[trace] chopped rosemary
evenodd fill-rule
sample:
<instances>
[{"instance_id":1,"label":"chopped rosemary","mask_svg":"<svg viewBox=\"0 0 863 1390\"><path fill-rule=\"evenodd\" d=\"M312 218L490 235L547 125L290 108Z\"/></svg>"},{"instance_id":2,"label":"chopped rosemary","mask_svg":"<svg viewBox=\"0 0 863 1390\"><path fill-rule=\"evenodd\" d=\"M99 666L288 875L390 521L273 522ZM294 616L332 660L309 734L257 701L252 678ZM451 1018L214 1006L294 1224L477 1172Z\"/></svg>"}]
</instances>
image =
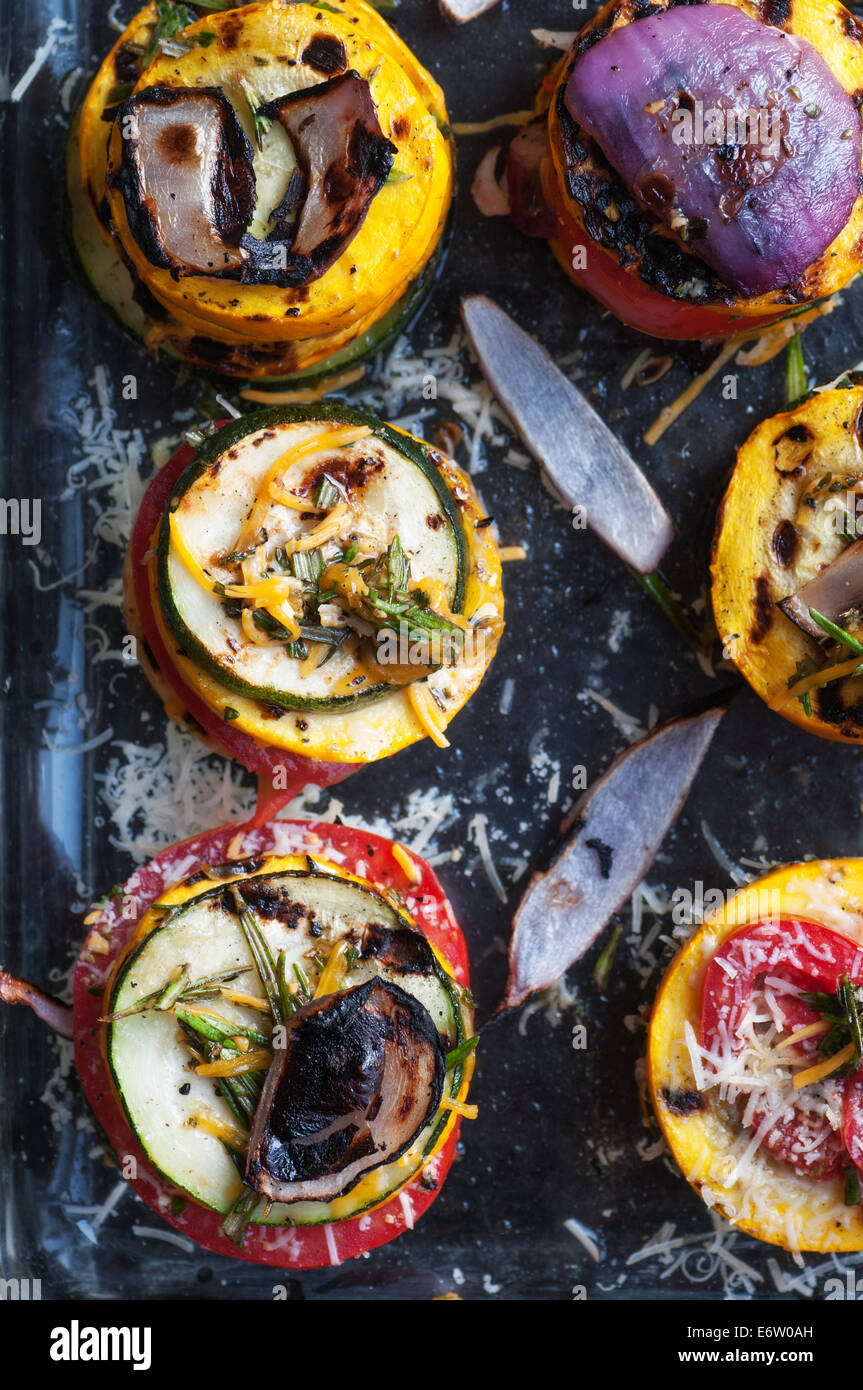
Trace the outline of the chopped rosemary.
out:
<instances>
[{"instance_id":1,"label":"chopped rosemary","mask_svg":"<svg viewBox=\"0 0 863 1390\"><path fill-rule=\"evenodd\" d=\"M836 624L814 609L810 608L809 612L812 619L820 628L838 644L843 646L855 654L863 655L863 644L844 629Z\"/></svg>"},{"instance_id":2,"label":"chopped rosemary","mask_svg":"<svg viewBox=\"0 0 863 1390\"><path fill-rule=\"evenodd\" d=\"M259 1194L244 1185L239 1195L224 1218L221 1228L222 1232L231 1242L239 1247L243 1244L248 1227L252 1222L260 1201Z\"/></svg>"},{"instance_id":3,"label":"chopped rosemary","mask_svg":"<svg viewBox=\"0 0 863 1390\"><path fill-rule=\"evenodd\" d=\"M658 571L647 575L632 568L632 574L645 590L654 600L679 635L699 655L709 655L709 645L707 637L699 633L679 602L672 594L666 582Z\"/></svg>"},{"instance_id":4,"label":"chopped rosemary","mask_svg":"<svg viewBox=\"0 0 863 1390\"><path fill-rule=\"evenodd\" d=\"M317 585L325 566L323 555L319 549L300 552L296 552L290 556L290 564L294 577L301 580L304 584Z\"/></svg>"},{"instance_id":5,"label":"chopped rosemary","mask_svg":"<svg viewBox=\"0 0 863 1390\"><path fill-rule=\"evenodd\" d=\"M479 1041L479 1037L475 1035L466 1040L457 1047L448 1053L446 1057L446 1067L449 1069L458 1065L466 1059L476 1048Z\"/></svg>"},{"instance_id":6,"label":"chopped rosemary","mask_svg":"<svg viewBox=\"0 0 863 1390\"><path fill-rule=\"evenodd\" d=\"M338 487L325 472L318 481L313 498L315 509L329 510L336 506L342 499L342 495Z\"/></svg>"},{"instance_id":7,"label":"chopped rosemary","mask_svg":"<svg viewBox=\"0 0 863 1390\"><path fill-rule=\"evenodd\" d=\"M259 150L263 148L263 139L269 131L272 124L271 119L260 114L261 103L256 93L245 81L241 81L242 88L252 117L255 140Z\"/></svg>"},{"instance_id":8,"label":"chopped rosemary","mask_svg":"<svg viewBox=\"0 0 863 1390\"><path fill-rule=\"evenodd\" d=\"M156 8L157 20L151 32L149 45L145 51L142 60L142 69L146 69L160 51L162 40L169 40L181 30L196 22L199 16L185 4L176 4L171 0L156 0Z\"/></svg>"},{"instance_id":9,"label":"chopped rosemary","mask_svg":"<svg viewBox=\"0 0 863 1390\"><path fill-rule=\"evenodd\" d=\"M397 185L410 180L414 177L401 169L393 167L390 171L385 181L386 185Z\"/></svg>"},{"instance_id":10,"label":"chopped rosemary","mask_svg":"<svg viewBox=\"0 0 863 1390\"><path fill-rule=\"evenodd\" d=\"M835 996L819 992L800 993L800 999L820 1014L823 1021L832 1025L829 1030L819 1041L819 1049L826 1058L836 1055L853 1042L855 1054L853 1060L840 1070L835 1075L854 1074L863 1064L863 1022L860 1017L863 1006L863 991L854 985L849 975L845 974L839 980Z\"/></svg>"},{"instance_id":11,"label":"chopped rosemary","mask_svg":"<svg viewBox=\"0 0 863 1390\"><path fill-rule=\"evenodd\" d=\"M846 1171L845 1175L844 1204L848 1206L855 1206L861 1204L861 1195L859 1177L857 1170L853 1167L849 1167Z\"/></svg>"},{"instance_id":12,"label":"chopped rosemary","mask_svg":"<svg viewBox=\"0 0 863 1390\"><path fill-rule=\"evenodd\" d=\"M220 1018L209 1013L205 1014L175 1005L174 1012L179 1021L196 1033L210 1041L231 1047L231 1040L239 1036L246 1038L257 1046L263 1048L270 1048L271 1039L257 1030Z\"/></svg>"},{"instance_id":13,"label":"chopped rosemary","mask_svg":"<svg viewBox=\"0 0 863 1390\"><path fill-rule=\"evenodd\" d=\"M288 985L286 951L280 950L276 964L276 979L284 1020L297 1010Z\"/></svg>"},{"instance_id":14,"label":"chopped rosemary","mask_svg":"<svg viewBox=\"0 0 863 1390\"><path fill-rule=\"evenodd\" d=\"M614 927L596 962L593 972L593 977L596 985L600 992L604 992L610 978L623 928L621 923L617 923Z\"/></svg>"}]
</instances>

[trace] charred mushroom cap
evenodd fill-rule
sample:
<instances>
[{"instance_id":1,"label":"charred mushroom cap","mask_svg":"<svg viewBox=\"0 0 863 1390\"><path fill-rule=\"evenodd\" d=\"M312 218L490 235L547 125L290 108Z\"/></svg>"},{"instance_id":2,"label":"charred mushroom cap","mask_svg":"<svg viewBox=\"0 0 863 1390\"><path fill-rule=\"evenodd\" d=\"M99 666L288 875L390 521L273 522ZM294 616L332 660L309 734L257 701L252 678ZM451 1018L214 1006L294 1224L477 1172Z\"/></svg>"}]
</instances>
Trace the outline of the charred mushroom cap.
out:
<instances>
[{"instance_id":1,"label":"charred mushroom cap","mask_svg":"<svg viewBox=\"0 0 863 1390\"><path fill-rule=\"evenodd\" d=\"M426 937L419 931L388 928L379 923L370 922L365 928L360 952L362 960L373 957L383 966L397 973L431 975L435 970L434 954Z\"/></svg>"},{"instance_id":2,"label":"charred mushroom cap","mask_svg":"<svg viewBox=\"0 0 863 1390\"><path fill-rule=\"evenodd\" d=\"M239 243L253 215L257 199L252 150L230 102L218 88L173 88L154 86L128 98L119 109L117 118L123 141L119 183L131 232L148 261L179 276L197 274L238 277L249 255Z\"/></svg>"},{"instance_id":3,"label":"charred mushroom cap","mask_svg":"<svg viewBox=\"0 0 863 1390\"><path fill-rule=\"evenodd\" d=\"M843 616L863 605L863 537L853 542L817 575L795 593L780 602L778 606L786 616L807 634L821 643L829 640L826 633L811 617L810 610L814 610L834 623L839 623Z\"/></svg>"},{"instance_id":4,"label":"charred mushroom cap","mask_svg":"<svg viewBox=\"0 0 863 1390\"><path fill-rule=\"evenodd\" d=\"M248 236L242 242L252 261L245 279L287 287L300 287L321 277L349 245L361 227L372 202L389 175L397 148L383 135L368 82L351 70L331 80L278 98L259 108L262 116L279 121L292 141L304 184L304 198L290 237L272 232L265 243Z\"/></svg>"},{"instance_id":5,"label":"charred mushroom cap","mask_svg":"<svg viewBox=\"0 0 863 1390\"><path fill-rule=\"evenodd\" d=\"M399 987L376 976L361 985L311 1002L288 1021L284 1047L275 1051L250 1136L245 1182L273 1202L330 1201L349 1192L366 1172L400 1157L434 1116L440 1104L447 1067L443 1043L428 1012L418 1000Z\"/></svg>"}]
</instances>

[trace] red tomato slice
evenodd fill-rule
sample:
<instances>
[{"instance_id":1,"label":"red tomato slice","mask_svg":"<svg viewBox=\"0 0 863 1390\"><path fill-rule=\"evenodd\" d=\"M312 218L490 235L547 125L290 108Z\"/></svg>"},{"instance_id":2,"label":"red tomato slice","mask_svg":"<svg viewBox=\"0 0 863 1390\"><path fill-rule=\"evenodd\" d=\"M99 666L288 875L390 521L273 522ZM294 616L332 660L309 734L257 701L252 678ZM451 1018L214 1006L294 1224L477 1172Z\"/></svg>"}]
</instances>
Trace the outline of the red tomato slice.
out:
<instances>
[{"instance_id":1,"label":"red tomato slice","mask_svg":"<svg viewBox=\"0 0 863 1390\"><path fill-rule=\"evenodd\" d=\"M444 891L429 864L412 855L420 880L412 883L393 856L391 841L350 827L310 822L279 821L255 827L226 826L172 846L134 873L101 914L94 927L110 942L108 954L95 956L85 949L79 958L74 975L75 1058L85 1094L134 1187L148 1206L177 1230L214 1253L292 1269L308 1269L337 1264L390 1241L420 1218L434 1201L454 1158L461 1120L457 1120L443 1149L424 1172L379 1208L350 1220L313 1228L250 1228L241 1249L221 1235L221 1216L196 1204L170 1185L150 1164L128 1127L112 1083L104 1051L103 1004L106 985L124 949L147 909L163 892L192 873L197 865L224 863L232 846L232 857L252 858L265 853L309 853L358 874L381 888L400 891L415 922L449 964L459 984L468 985L468 949Z\"/></svg>"},{"instance_id":2,"label":"red tomato slice","mask_svg":"<svg viewBox=\"0 0 863 1390\"><path fill-rule=\"evenodd\" d=\"M142 500L131 539L131 563L135 600L143 632L155 663L196 722L223 747L228 755L258 776L258 802L252 824L261 824L273 816L310 782L325 787L345 779L360 766L308 758L260 743L248 734L224 721L185 683L166 649L155 620L147 568L153 537L178 478L194 459L195 451L185 443L155 476Z\"/></svg>"},{"instance_id":3,"label":"red tomato slice","mask_svg":"<svg viewBox=\"0 0 863 1390\"><path fill-rule=\"evenodd\" d=\"M760 317L747 317L725 310L683 303L648 286L638 275L620 267L613 255L596 243L567 208L560 193L554 192L554 209L558 224L557 238L563 248L574 279L623 323L653 337L675 340L708 340L728 337L775 323L789 312L787 307L777 306L775 311ZM574 269L573 256L576 248L583 248L586 264L584 269Z\"/></svg>"},{"instance_id":4,"label":"red tomato slice","mask_svg":"<svg viewBox=\"0 0 863 1390\"><path fill-rule=\"evenodd\" d=\"M848 1155L863 1179L863 1082L855 1077L846 1082L843 1119L843 1136Z\"/></svg>"},{"instance_id":5,"label":"red tomato slice","mask_svg":"<svg viewBox=\"0 0 863 1390\"><path fill-rule=\"evenodd\" d=\"M818 924L800 919L784 919L744 928L726 940L711 961L705 976L702 999L701 1042L707 1051L724 1052L726 1038L732 1048L753 990L771 975L805 991L835 994L842 976L847 974L856 985L863 980L863 949L853 941ZM762 1141L764 1149L793 1166L798 1173L821 1179L837 1177L857 1151L863 1164L863 1083L854 1078L837 1082L843 1102L843 1133L834 1131L824 1116L808 1111L802 1094L792 1116L780 1116ZM819 1020L819 1014L795 995L776 995L776 1002L790 1031ZM799 1044L801 1051L815 1053L819 1045L817 1037ZM750 1126L757 1130L768 1112L756 1108Z\"/></svg>"},{"instance_id":6,"label":"red tomato slice","mask_svg":"<svg viewBox=\"0 0 863 1390\"><path fill-rule=\"evenodd\" d=\"M783 919L744 928L727 939L713 957L706 973L703 990L701 1032L703 1046L711 1051L719 1048L724 1030L733 1042L754 987L768 975L774 975L806 991L835 993L841 977L847 973L855 984L863 982L863 948L847 938L818 924L800 919ZM797 1026L816 1021L819 1015L798 999L788 996L781 1004L787 1018Z\"/></svg>"}]
</instances>

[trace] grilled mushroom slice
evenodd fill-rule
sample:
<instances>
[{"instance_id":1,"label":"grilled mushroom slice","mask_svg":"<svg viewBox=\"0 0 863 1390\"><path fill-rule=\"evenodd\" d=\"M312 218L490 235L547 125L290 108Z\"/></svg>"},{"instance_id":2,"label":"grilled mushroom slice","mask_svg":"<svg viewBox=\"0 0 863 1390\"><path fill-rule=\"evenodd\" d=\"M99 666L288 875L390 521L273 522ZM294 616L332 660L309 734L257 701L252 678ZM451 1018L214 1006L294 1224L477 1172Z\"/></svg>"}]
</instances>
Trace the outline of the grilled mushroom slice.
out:
<instances>
[{"instance_id":1,"label":"grilled mushroom slice","mask_svg":"<svg viewBox=\"0 0 863 1390\"><path fill-rule=\"evenodd\" d=\"M201 274L234 277L240 275L249 255L239 244L256 206L256 185L251 148L230 102L218 88L173 88L155 85L127 99L118 110L118 123L124 140L119 178L131 233L150 262L179 276Z\"/></svg>"},{"instance_id":2,"label":"grilled mushroom slice","mask_svg":"<svg viewBox=\"0 0 863 1390\"><path fill-rule=\"evenodd\" d=\"M281 123L293 144L305 187L305 197L294 224L292 238L279 241L270 236L265 244L248 236L243 243L253 262L246 279L290 287L302 286L320 278L349 245L361 227L372 202L389 175L397 148L383 135L368 82L351 70L329 81L282 96L261 107L258 114Z\"/></svg>"},{"instance_id":3,"label":"grilled mushroom slice","mask_svg":"<svg viewBox=\"0 0 863 1390\"><path fill-rule=\"evenodd\" d=\"M842 617L863 605L863 537L853 542L817 575L796 592L780 602L778 606L786 616L806 633L820 643L828 640L824 631L812 618L809 610L814 610L832 622L841 624Z\"/></svg>"},{"instance_id":4,"label":"grilled mushroom slice","mask_svg":"<svg viewBox=\"0 0 863 1390\"><path fill-rule=\"evenodd\" d=\"M285 1042L270 1067L250 1137L245 1182L273 1202L330 1201L350 1191L365 1173L402 1155L440 1107L446 1068L443 1043L426 1008L400 987L375 976L362 984L311 1002L287 1022Z\"/></svg>"}]
</instances>

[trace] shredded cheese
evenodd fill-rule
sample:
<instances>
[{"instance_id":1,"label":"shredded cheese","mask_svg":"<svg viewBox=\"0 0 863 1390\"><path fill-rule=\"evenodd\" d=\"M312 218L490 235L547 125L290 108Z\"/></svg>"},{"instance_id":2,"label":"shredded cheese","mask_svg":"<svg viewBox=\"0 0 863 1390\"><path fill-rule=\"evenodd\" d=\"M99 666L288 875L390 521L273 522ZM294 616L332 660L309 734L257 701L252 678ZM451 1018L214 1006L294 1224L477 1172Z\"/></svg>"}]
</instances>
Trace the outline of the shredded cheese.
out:
<instances>
[{"instance_id":1,"label":"shredded cheese","mask_svg":"<svg viewBox=\"0 0 863 1390\"><path fill-rule=\"evenodd\" d=\"M863 659L859 655L853 659L831 666L804 678L768 701L769 707L776 712L780 711L813 690L822 688L830 683L853 675L863 664Z\"/></svg>"},{"instance_id":2,"label":"shredded cheese","mask_svg":"<svg viewBox=\"0 0 863 1390\"><path fill-rule=\"evenodd\" d=\"M496 116L480 122L470 122L454 123L452 129L455 134L465 136L489 133L501 127L526 125L534 120L535 114L534 110L522 110Z\"/></svg>"},{"instance_id":3,"label":"shredded cheese","mask_svg":"<svg viewBox=\"0 0 863 1390\"><path fill-rule=\"evenodd\" d=\"M441 1103L441 1108L450 1111L452 1111L467 1119L476 1119L478 1115L478 1105L454 1100L450 1098L444 1098Z\"/></svg>"},{"instance_id":4,"label":"shredded cheese","mask_svg":"<svg viewBox=\"0 0 863 1390\"><path fill-rule=\"evenodd\" d=\"M271 1054L263 1050L249 1050L238 1057L232 1058L221 1058L209 1063L202 1063L196 1066L195 1070L198 1075L205 1077L224 1077L237 1075L247 1072L268 1068L272 1060Z\"/></svg>"},{"instance_id":5,"label":"shredded cheese","mask_svg":"<svg viewBox=\"0 0 863 1390\"><path fill-rule=\"evenodd\" d=\"M421 880L421 874L413 857L404 846L396 842L392 846L391 852L393 858L399 865L411 883L418 884Z\"/></svg>"},{"instance_id":6,"label":"shredded cheese","mask_svg":"<svg viewBox=\"0 0 863 1390\"><path fill-rule=\"evenodd\" d=\"M227 1122L216 1117L209 1112L200 1112L194 1116L194 1126L203 1130L227 1145L236 1152L240 1154L245 1154L247 1150L247 1136L234 1126Z\"/></svg>"},{"instance_id":7,"label":"shredded cheese","mask_svg":"<svg viewBox=\"0 0 863 1390\"><path fill-rule=\"evenodd\" d=\"M795 1091L816 1083L828 1077L854 1058L856 1049L853 1041L833 1056L829 1057L822 1062L796 1075L793 1084Z\"/></svg>"},{"instance_id":8,"label":"shredded cheese","mask_svg":"<svg viewBox=\"0 0 863 1390\"><path fill-rule=\"evenodd\" d=\"M444 734L447 724L446 716L438 705L426 683L422 682L415 682L407 687L410 702L416 716L428 735L439 748L447 748L451 745Z\"/></svg>"},{"instance_id":9,"label":"shredded cheese","mask_svg":"<svg viewBox=\"0 0 863 1390\"><path fill-rule=\"evenodd\" d=\"M314 995L316 999L336 992L343 972L345 957L350 946L350 941L346 938L342 938L332 949L319 978Z\"/></svg>"}]
</instances>

